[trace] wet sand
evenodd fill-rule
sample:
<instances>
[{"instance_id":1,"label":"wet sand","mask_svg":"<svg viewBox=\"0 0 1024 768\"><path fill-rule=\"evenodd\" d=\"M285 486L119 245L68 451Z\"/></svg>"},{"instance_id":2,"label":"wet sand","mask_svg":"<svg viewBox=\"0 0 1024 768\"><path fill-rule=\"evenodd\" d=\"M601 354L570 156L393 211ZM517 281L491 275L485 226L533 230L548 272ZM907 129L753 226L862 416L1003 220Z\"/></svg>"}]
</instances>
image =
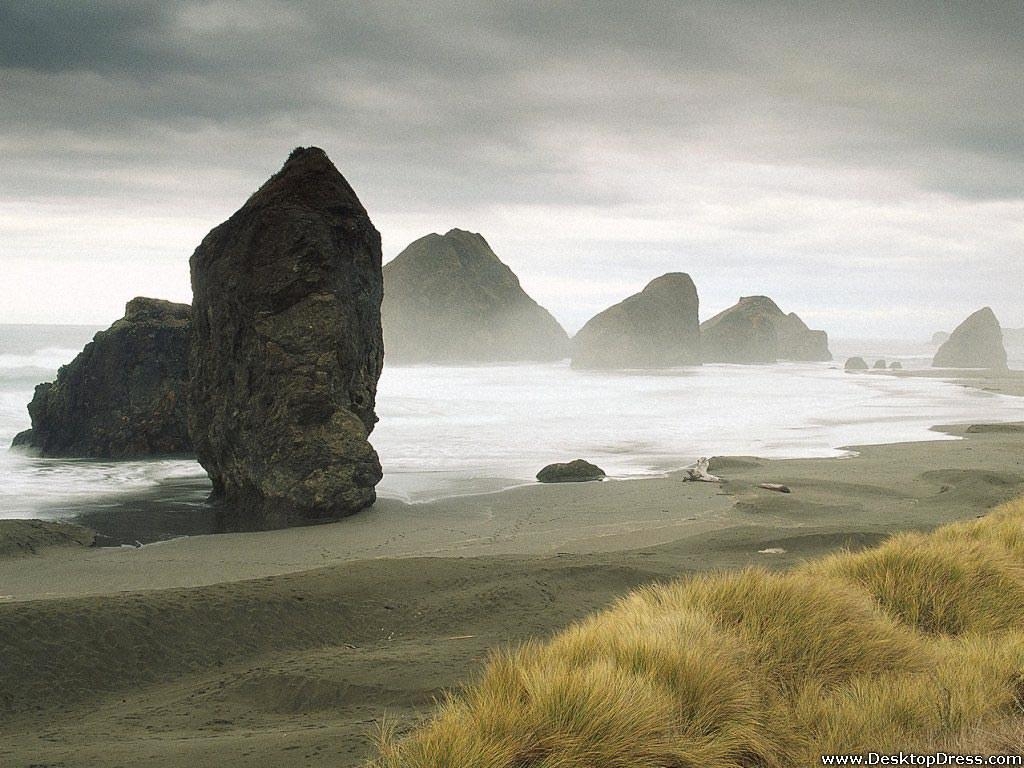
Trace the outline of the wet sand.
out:
<instances>
[{"instance_id":1,"label":"wet sand","mask_svg":"<svg viewBox=\"0 0 1024 768\"><path fill-rule=\"evenodd\" d=\"M0 672L0 764L70 766L351 766L370 754L372 733L383 717L407 729L443 690L469 678L496 646L550 633L640 584L706 569L788 565L838 548L870 546L896 530L923 529L974 516L1024 492L1024 425L963 426L944 430L965 439L864 447L850 458L771 461L739 457L712 462L722 485L684 482L680 473L654 479L557 486L528 486L494 494L412 505L384 500L364 514L330 525L271 532L192 537L137 548L91 549L53 532L61 546L18 546L25 529L0 525ZM759 488L761 482L786 483L789 495Z\"/></svg>"},{"instance_id":2,"label":"wet sand","mask_svg":"<svg viewBox=\"0 0 1024 768\"><path fill-rule=\"evenodd\" d=\"M897 377L938 378L963 386L994 393L1016 396L1024 396L1024 370L993 371L980 369L959 370L949 369L921 369L919 370L871 371L867 373L874 374L889 375Z\"/></svg>"}]
</instances>

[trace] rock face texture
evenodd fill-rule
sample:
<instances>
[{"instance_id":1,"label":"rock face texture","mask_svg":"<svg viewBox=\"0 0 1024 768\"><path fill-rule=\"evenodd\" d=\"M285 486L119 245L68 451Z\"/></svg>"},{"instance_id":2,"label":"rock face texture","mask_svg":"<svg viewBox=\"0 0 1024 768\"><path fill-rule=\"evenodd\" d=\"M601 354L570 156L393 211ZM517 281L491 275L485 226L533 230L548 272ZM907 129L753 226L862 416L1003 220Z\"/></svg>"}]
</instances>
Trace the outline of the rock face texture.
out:
<instances>
[{"instance_id":1,"label":"rock face texture","mask_svg":"<svg viewBox=\"0 0 1024 768\"><path fill-rule=\"evenodd\" d=\"M388 363L534 361L563 359L568 353L569 337L556 320L523 290L516 275L496 255L481 235L453 228L444 235L430 234L415 241L384 267L384 299L381 310L386 354Z\"/></svg>"},{"instance_id":2,"label":"rock face texture","mask_svg":"<svg viewBox=\"0 0 1024 768\"><path fill-rule=\"evenodd\" d=\"M696 287L689 275L682 273L668 273L652 281L640 292L594 316L581 328L572 341L572 367L590 369L647 368L699 365L701 361L701 348L698 313L699 303Z\"/></svg>"},{"instance_id":3,"label":"rock face texture","mask_svg":"<svg viewBox=\"0 0 1024 768\"><path fill-rule=\"evenodd\" d=\"M15 436L14 445L34 449L44 456L59 457L124 458L191 453L187 417L188 365L190 306L142 297L128 301L125 316L94 338L72 362L60 368L55 382L38 385L28 408L33 427Z\"/></svg>"},{"instance_id":4,"label":"rock face texture","mask_svg":"<svg viewBox=\"0 0 1024 768\"><path fill-rule=\"evenodd\" d=\"M803 361L828 361L832 359L825 331L811 330L795 313L785 314L770 298L763 296L741 297L738 303L702 323L700 327L703 358L705 362L719 362L753 364L773 363L780 359Z\"/></svg>"},{"instance_id":5,"label":"rock face texture","mask_svg":"<svg viewBox=\"0 0 1024 768\"><path fill-rule=\"evenodd\" d=\"M373 503L381 472L379 461L367 438L375 422L375 394L383 356L380 316L382 289L380 237L353 190L320 148L296 148L280 171L255 192L240 210L206 236L190 259L194 295L189 422L197 457L212 479L214 496L237 527L270 527L321 520L353 513Z\"/></svg>"},{"instance_id":6,"label":"rock face texture","mask_svg":"<svg viewBox=\"0 0 1024 768\"><path fill-rule=\"evenodd\" d=\"M932 344L938 346L942 344L949 339L950 335L949 333L942 331L938 331L933 334L931 340Z\"/></svg>"},{"instance_id":7,"label":"rock face texture","mask_svg":"<svg viewBox=\"0 0 1024 768\"><path fill-rule=\"evenodd\" d=\"M536 476L538 481L544 483L577 482L595 481L604 479L607 474L599 467L582 459L577 459L566 463L556 463L545 466Z\"/></svg>"},{"instance_id":8,"label":"rock face texture","mask_svg":"<svg viewBox=\"0 0 1024 768\"><path fill-rule=\"evenodd\" d=\"M937 351L932 362L932 367L961 368L984 368L1007 369L1007 356L999 323L991 308L984 307L971 315L959 325Z\"/></svg>"},{"instance_id":9,"label":"rock face texture","mask_svg":"<svg viewBox=\"0 0 1024 768\"><path fill-rule=\"evenodd\" d=\"M868 370L869 367L866 361L862 357L857 356L848 358L843 368L848 371L855 370Z\"/></svg>"}]
</instances>

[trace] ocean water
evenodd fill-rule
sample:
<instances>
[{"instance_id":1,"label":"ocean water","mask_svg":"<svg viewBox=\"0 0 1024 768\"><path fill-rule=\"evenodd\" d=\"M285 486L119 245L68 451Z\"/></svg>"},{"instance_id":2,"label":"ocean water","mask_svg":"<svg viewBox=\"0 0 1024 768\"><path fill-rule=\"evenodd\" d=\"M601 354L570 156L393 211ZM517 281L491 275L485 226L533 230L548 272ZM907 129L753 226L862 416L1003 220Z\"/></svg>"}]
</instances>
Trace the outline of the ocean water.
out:
<instances>
[{"instance_id":1,"label":"ocean water","mask_svg":"<svg viewBox=\"0 0 1024 768\"><path fill-rule=\"evenodd\" d=\"M380 381L377 410L380 420L371 437L386 472L378 493L414 502L461 494L491 491L529 482L544 464L582 457L601 465L614 478L629 478L661 473L691 464L700 456L750 454L768 457L839 456L848 445L944 438L929 427L959 422L1024 420L1024 400L964 388L937 380L844 374L837 363L786 363L773 366L714 365L657 372L602 373L573 371L567 363L510 365L386 367ZM26 406L37 383L54 379L58 366L71 360L98 328L79 326L0 326L0 517L94 517L112 509L124 518L142 509L151 517L201 516L209 485L199 464L191 460L101 461L32 458L6 449L15 433L30 426ZM901 359L908 368L927 364L928 350L897 349L887 359ZM870 357L887 355L884 341L871 346L844 345Z\"/></svg>"}]
</instances>

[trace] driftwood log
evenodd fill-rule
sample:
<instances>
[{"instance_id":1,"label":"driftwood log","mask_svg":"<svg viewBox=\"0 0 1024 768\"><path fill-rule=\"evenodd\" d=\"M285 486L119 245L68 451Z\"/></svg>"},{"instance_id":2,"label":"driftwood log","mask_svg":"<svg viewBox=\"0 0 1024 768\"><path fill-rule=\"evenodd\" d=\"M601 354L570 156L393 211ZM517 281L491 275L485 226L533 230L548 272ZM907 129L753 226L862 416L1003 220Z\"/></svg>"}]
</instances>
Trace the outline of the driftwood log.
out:
<instances>
[{"instance_id":1,"label":"driftwood log","mask_svg":"<svg viewBox=\"0 0 1024 768\"><path fill-rule=\"evenodd\" d=\"M697 462L695 466L686 470L686 475L684 479L688 481L713 482L721 482L721 478L709 473L709 459L705 457L701 457Z\"/></svg>"},{"instance_id":2,"label":"driftwood log","mask_svg":"<svg viewBox=\"0 0 1024 768\"><path fill-rule=\"evenodd\" d=\"M764 489L784 493L790 493L791 489L787 486L782 484L772 483L762 483L757 487Z\"/></svg>"}]
</instances>

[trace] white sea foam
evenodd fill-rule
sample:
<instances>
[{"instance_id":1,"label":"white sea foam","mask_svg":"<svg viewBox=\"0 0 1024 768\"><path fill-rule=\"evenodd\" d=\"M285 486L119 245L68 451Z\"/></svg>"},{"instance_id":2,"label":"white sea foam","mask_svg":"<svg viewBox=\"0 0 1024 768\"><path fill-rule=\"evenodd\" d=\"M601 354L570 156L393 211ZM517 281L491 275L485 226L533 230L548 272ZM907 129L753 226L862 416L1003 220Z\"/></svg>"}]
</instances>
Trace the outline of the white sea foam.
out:
<instances>
[{"instance_id":1,"label":"white sea foam","mask_svg":"<svg viewBox=\"0 0 1024 768\"><path fill-rule=\"evenodd\" d=\"M529 481L544 464L581 457L596 462L616 478L643 476L685 466L703 455L752 454L768 457L839 456L841 446L945 438L929 427L960 422L1024 420L1024 400L959 387L938 380L846 374L834 364L782 364L775 366L714 365L660 372L601 373L574 371L565 363L528 365L387 367L379 382L377 410L380 420L371 436L386 473L379 494L416 501L463 493L494 490ZM30 426L26 407L36 382L53 379L57 366L72 359L77 350L48 341L38 349L0 350L0 371L31 371L30 375L0 380L0 517L64 515L83 502L154 488L171 481L205 476L195 461L107 462L32 458L4 449L17 432Z\"/></svg>"},{"instance_id":2,"label":"white sea foam","mask_svg":"<svg viewBox=\"0 0 1024 768\"><path fill-rule=\"evenodd\" d=\"M24 354L0 353L0 374L20 372L25 369L43 372L55 372L59 367L72 361L81 350L56 347L49 347Z\"/></svg>"},{"instance_id":3,"label":"white sea foam","mask_svg":"<svg viewBox=\"0 0 1024 768\"><path fill-rule=\"evenodd\" d=\"M782 364L775 366L714 365L654 373L596 373L575 371L564 364L386 368L380 382L377 408L380 421L371 437L386 470L380 493L418 501L462 492L490 490L530 480L544 464L582 457L600 465L612 476L631 478L686 466L702 455L747 454L768 457L840 456L842 446L949 438L929 429L936 424L1024 419L1024 400L959 387L939 380L845 374L833 364Z\"/></svg>"},{"instance_id":4,"label":"white sea foam","mask_svg":"<svg viewBox=\"0 0 1024 768\"><path fill-rule=\"evenodd\" d=\"M0 486L0 518L45 517L61 517L74 514L87 504L95 509L104 499L114 499L125 494L154 488L163 483L175 480L202 477L204 473L198 464L191 460L127 461L105 461L31 458L15 451L0 455L0 474L4 479Z\"/></svg>"}]
</instances>

